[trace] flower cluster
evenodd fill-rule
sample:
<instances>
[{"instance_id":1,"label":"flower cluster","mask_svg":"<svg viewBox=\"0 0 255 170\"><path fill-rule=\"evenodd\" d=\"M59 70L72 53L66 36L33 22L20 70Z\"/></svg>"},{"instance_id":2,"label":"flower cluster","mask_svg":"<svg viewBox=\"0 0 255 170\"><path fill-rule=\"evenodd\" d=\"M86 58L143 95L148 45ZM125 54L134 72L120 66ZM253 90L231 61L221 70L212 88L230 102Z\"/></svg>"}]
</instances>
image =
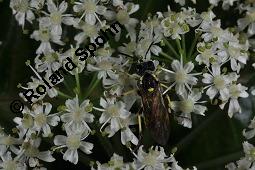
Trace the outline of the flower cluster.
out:
<instances>
[{"instance_id":1,"label":"flower cluster","mask_svg":"<svg viewBox=\"0 0 255 170\"><path fill-rule=\"evenodd\" d=\"M144 109L152 112L153 106L144 107L139 93L141 89L138 85L143 77L139 71L151 74L159 84L159 89L149 88L148 92L158 90L159 100L168 112L159 114L170 114L178 124L191 129L194 115L206 116L211 105L216 105L232 118L235 113L243 113L238 99L248 97L248 88L241 80L242 69L249 66L247 61L251 59L250 54L255 48L252 37L255 33L254 26L254 1L244 3L234 0L208 0L212 7L201 13L196 12L195 8L185 6L179 10L171 10L169 5L166 12L159 11L150 15L144 20L140 20L134 17L140 9L140 5L129 1L117 0L76 0L72 1L34 0L10 0L10 6L17 21L23 30L35 27L29 37L40 43L35 53L34 63L26 63L35 74L25 86L20 84L17 86L27 91L27 95L32 95L30 89L39 93L43 90L44 94L32 101L32 105L24 109L19 117L14 118L16 126L13 130L13 134L8 135L2 130L0 136L0 166L4 169L10 169L43 168L43 162L51 162L55 160L53 154L63 154L63 159L76 165L81 158L80 153L85 155L94 154L95 147L99 145L107 152L111 147L111 141L118 139L121 147L132 153L134 159L124 163L123 157L114 153L108 163L101 164L98 160L93 161L92 169L181 169L173 154L165 153L164 148L159 146L151 147L146 153L141 145L142 130L146 125ZM98 42L97 37L103 32L111 28L111 24L117 22L122 25L123 29L115 34L111 34L113 38L93 51L93 55L86 60L79 61L79 56L76 51L82 46L87 47L93 43ZM221 3L224 10L239 3L238 9L243 16L238 19L236 27L224 27L211 9ZM243 142L245 157L238 162L227 165L229 169L252 167L255 153L253 145ZM55 87L40 88L40 84L52 79L51 75L63 67L68 68L72 60L76 66L69 75L62 75ZM136 70L137 64L152 61L154 69ZM248 131L244 131L244 136L249 139L255 135L253 120ZM40 143L49 146L47 150L41 151ZM185 5L185 0L174 0L181 5ZM27 97L20 93L21 97L26 101ZM192 42L185 41L191 36Z\"/></svg>"}]
</instances>

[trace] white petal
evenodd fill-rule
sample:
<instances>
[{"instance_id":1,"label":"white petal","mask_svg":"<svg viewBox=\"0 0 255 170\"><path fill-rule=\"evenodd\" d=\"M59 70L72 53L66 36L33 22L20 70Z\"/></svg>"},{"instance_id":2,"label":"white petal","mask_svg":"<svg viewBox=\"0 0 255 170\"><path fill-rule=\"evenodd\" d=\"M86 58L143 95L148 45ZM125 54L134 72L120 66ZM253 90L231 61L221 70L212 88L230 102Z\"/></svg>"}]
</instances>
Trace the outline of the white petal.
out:
<instances>
[{"instance_id":1,"label":"white petal","mask_svg":"<svg viewBox=\"0 0 255 170\"><path fill-rule=\"evenodd\" d=\"M74 114L70 113L66 113L62 115L61 116L61 121L65 122L69 122L73 120L72 115Z\"/></svg>"},{"instance_id":2,"label":"white petal","mask_svg":"<svg viewBox=\"0 0 255 170\"><path fill-rule=\"evenodd\" d=\"M66 2L64 1L63 0L59 6L59 12L64 13L66 11L67 7L68 7Z\"/></svg>"},{"instance_id":3,"label":"white petal","mask_svg":"<svg viewBox=\"0 0 255 170\"><path fill-rule=\"evenodd\" d=\"M81 141L80 147L79 147L84 153L88 154L93 153L91 151L93 148L93 144L88 142Z\"/></svg>"},{"instance_id":4,"label":"white petal","mask_svg":"<svg viewBox=\"0 0 255 170\"><path fill-rule=\"evenodd\" d=\"M100 100L100 106L103 106L101 107L106 108L108 106L106 100L105 99L101 97Z\"/></svg>"},{"instance_id":5,"label":"white petal","mask_svg":"<svg viewBox=\"0 0 255 170\"><path fill-rule=\"evenodd\" d=\"M54 144L57 145L65 145L66 143L66 141L67 137L62 135L59 135L55 136L54 140Z\"/></svg>"},{"instance_id":6,"label":"white petal","mask_svg":"<svg viewBox=\"0 0 255 170\"><path fill-rule=\"evenodd\" d=\"M112 118L111 121L111 125L110 123L111 130L113 130L115 132L119 130L120 128L118 118Z\"/></svg>"},{"instance_id":7,"label":"white petal","mask_svg":"<svg viewBox=\"0 0 255 170\"><path fill-rule=\"evenodd\" d=\"M225 89L220 90L220 95L222 100L227 100L229 97L229 90L227 88L223 88Z\"/></svg>"},{"instance_id":8,"label":"white petal","mask_svg":"<svg viewBox=\"0 0 255 170\"><path fill-rule=\"evenodd\" d=\"M94 25L96 22L96 18L94 14L86 14L85 19L86 22L92 25Z\"/></svg>"},{"instance_id":9,"label":"white petal","mask_svg":"<svg viewBox=\"0 0 255 170\"><path fill-rule=\"evenodd\" d=\"M47 117L47 121L49 125L53 126L57 126L59 121L60 121L60 120L59 116L55 115L50 115Z\"/></svg>"},{"instance_id":10,"label":"white petal","mask_svg":"<svg viewBox=\"0 0 255 170\"><path fill-rule=\"evenodd\" d=\"M56 10L57 12L57 7L56 6L52 0L48 0L47 3L48 11L51 13L55 12Z\"/></svg>"},{"instance_id":11,"label":"white petal","mask_svg":"<svg viewBox=\"0 0 255 170\"><path fill-rule=\"evenodd\" d=\"M55 161L55 158L53 158L50 151L42 151L44 152L39 152L38 156L37 157L42 160L46 162L51 162Z\"/></svg>"},{"instance_id":12,"label":"white petal","mask_svg":"<svg viewBox=\"0 0 255 170\"><path fill-rule=\"evenodd\" d=\"M204 116L204 112L208 109L204 106L200 105L194 105L194 113L199 114Z\"/></svg>"},{"instance_id":13,"label":"white petal","mask_svg":"<svg viewBox=\"0 0 255 170\"><path fill-rule=\"evenodd\" d=\"M78 162L78 154L77 150L75 150L67 149L67 150L63 156L63 159L66 160L67 160L75 164L79 163Z\"/></svg>"},{"instance_id":14,"label":"white petal","mask_svg":"<svg viewBox=\"0 0 255 170\"><path fill-rule=\"evenodd\" d=\"M236 113L241 111L241 109L237 99L231 99L229 105L229 107L228 111L229 117L232 117L233 113Z\"/></svg>"},{"instance_id":15,"label":"white petal","mask_svg":"<svg viewBox=\"0 0 255 170\"><path fill-rule=\"evenodd\" d=\"M72 17L63 17L62 22L67 25L73 25L74 23L74 18Z\"/></svg>"},{"instance_id":16,"label":"white petal","mask_svg":"<svg viewBox=\"0 0 255 170\"><path fill-rule=\"evenodd\" d=\"M44 137L48 137L51 133L51 130L49 125L47 124L42 127L43 131L43 135Z\"/></svg>"},{"instance_id":17,"label":"white petal","mask_svg":"<svg viewBox=\"0 0 255 170\"><path fill-rule=\"evenodd\" d=\"M250 24L248 28L248 34L253 35L255 34L255 23L254 22Z\"/></svg>"},{"instance_id":18,"label":"white petal","mask_svg":"<svg viewBox=\"0 0 255 170\"><path fill-rule=\"evenodd\" d=\"M101 15L105 15L103 14L105 13L107 8L103 6L99 5L97 5L96 12Z\"/></svg>"},{"instance_id":19,"label":"white petal","mask_svg":"<svg viewBox=\"0 0 255 170\"><path fill-rule=\"evenodd\" d=\"M194 64L191 62L187 62L189 63L185 64L184 69L186 72L186 73L190 73L194 68Z\"/></svg>"},{"instance_id":20,"label":"white petal","mask_svg":"<svg viewBox=\"0 0 255 170\"><path fill-rule=\"evenodd\" d=\"M45 103L45 111L44 112L47 116L49 114L52 108L52 105L49 103Z\"/></svg>"},{"instance_id":21,"label":"white petal","mask_svg":"<svg viewBox=\"0 0 255 170\"><path fill-rule=\"evenodd\" d=\"M238 19L237 23L240 30L244 30L249 24L249 22L248 18L240 18L242 19Z\"/></svg>"},{"instance_id":22,"label":"white petal","mask_svg":"<svg viewBox=\"0 0 255 170\"><path fill-rule=\"evenodd\" d=\"M181 66L182 67L179 61L178 60L174 60L171 65L172 68L175 72L180 70Z\"/></svg>"},{"instance_id":23,"label":"white petal","mask_svg":"<svg viewBox=\"0 0 255 170\"><path fill-rule=\"evenodd\" d=\"M208 84L212 83L213 81L213 76L207 73L204 73L203 76L204 78L202 80L203 83Z\"/></svg>"},{"instance_id":24,"label":"white petal","mask_svg":"<svg viewBox=\"0 0 255 170\"><path fill-rule=\"evenodd\" d=\"M221 74L220 67L221 66L217 64L213 64L212 67L212 71L214 76L219 75Z\"/></svg>"},{"instance_id":25,"label":"white petal","mask_svg":"<svg viewBox=\"0 0 255 170\"><path fill-rule=\"evenodd\" d=\"M206 94L210 97L208 98L213 99L218 92L218 90L213 86L211 86L206 92Z\"/></svg>"}]
</instances>

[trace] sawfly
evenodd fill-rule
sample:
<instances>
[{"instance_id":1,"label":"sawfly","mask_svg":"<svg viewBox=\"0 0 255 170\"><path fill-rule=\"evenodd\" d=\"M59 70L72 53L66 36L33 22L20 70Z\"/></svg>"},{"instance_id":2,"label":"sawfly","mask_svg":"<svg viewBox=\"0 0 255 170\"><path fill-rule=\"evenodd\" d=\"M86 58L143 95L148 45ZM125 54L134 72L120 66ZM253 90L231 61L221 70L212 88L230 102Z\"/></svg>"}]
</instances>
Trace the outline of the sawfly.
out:
<instances>
[{"instance_id":1,"label":"sawfly","mask_svg":"<svg viewBox=\"0 0 255 170\"><path fill-rule=\"evenodd\" d=\"M142 111L145 121L145 125L148 129L152 137L157 143L161 145L165 145L168 141L170 133L169 124L170 126L170 120L169 116L170 110L166 106L169 104L166 102L171 100L166 96L161 95L163 94L160 82L153 73L155 69L154 63L151 61L146 61L144 62L140 62L137 64L135 66L136 73L141 76L137 84L138 89L138 93L141 98L142 104L139 115ZM139 129L139 133L141 130L141 119L142 118L138 117ZM127 57L129 55L121 53ZM148 47L150 48L152 44ZM141 135L140 140L141 142ZM146 53L147 54L148 50Z\"/></svg>"}]
</instances>

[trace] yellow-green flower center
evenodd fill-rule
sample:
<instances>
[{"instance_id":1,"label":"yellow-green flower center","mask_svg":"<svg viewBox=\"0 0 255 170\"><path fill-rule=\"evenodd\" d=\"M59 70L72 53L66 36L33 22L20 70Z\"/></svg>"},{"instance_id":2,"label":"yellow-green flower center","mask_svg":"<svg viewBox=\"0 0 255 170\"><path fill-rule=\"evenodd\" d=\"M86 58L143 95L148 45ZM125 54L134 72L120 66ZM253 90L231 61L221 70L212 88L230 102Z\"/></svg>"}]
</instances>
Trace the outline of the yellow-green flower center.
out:
<instances>
[{"instance_id":1,"label":"yellow-green flower center","mask_svg":"<svg viewBox=\"0 0 255 170\"><path fill-rule=\"evenodd\" d=\"M224 89L225 87L225 82L224 78L220 75L216 76L215 76L213 81L215 86L218 90Z\"/></svg>"},{"instance_id":2,"label":"yellow-green flower center","mask_svg":"<svg viewBox=\"0 0 255 170\"><path fill-rule=\"evenodd\" d=\"M128 23L130 18L129 15L126 10L120 10L117 14L116 18L118 22L119 21L122 25L123 23L123 25Z\"/></svg>"},{"instance_id":3,"label":"yellow-green flower center","mask_svg":"<svg viewBox=\"0 0 255 170\"><path fill-rule=\"evenodd\" d=\"M47 122L47 118L45 114L44 113L40 113L36 115L34 119L36 125L40 127L44 126Z\"/></svg>"},{"instance_id":4,"label":"yellow-green flower center","mask_svg":"<svg viewBox=\"0 0 255 170\"><path fill-rule=\"evenodd\" d=\"M96 11L96 5L93 1L89 0L85 0L87 1L84 1L84 9L86 12L87 13L95 13Z\"/></svg>"},{"instance_id":5,"label":"yellow-green flower center","mask_svg":"<svg viewBox=\"0 0 255 170\"><path fill-rule=\"evenodd\" d=\"M62 17L60 12L57 11L50 14L50 16L51 20L53 24L57 25L61 24Z\"/></svg>"},{"instance_id":6,"label":"yellow-green flower center","mask_svg":"<svg viewBox=\"0 0 255 170\"><path fill-rule=\"evenodd\" d=\"M180 70L176 72L175 75L175 80L177 84L184 84L186 82L187 78L187 74L184 70Z\"/></svg>"},{"instance_id":7,"label":"yellow-green flower center","mask_svg":"<svg viewBox=\"0 0 255 170\"><path fill-rule=\"evenodd\" d=\"M17 166L16 162L12 160L8 160L8 161L3 162L3 169L6 170L14 170L18 169Z\"/></svg>"},{"instance_id":8,"label":"yellow-green flower center","mask_svg":"<svg viewBox=\"0 0 255 170\"><path fill-rule=\"evenodd\" d=\"M119 116L119 112L120 112L118 107L114 105L112 105L108 107L106 111L108 113L113 117L118 117Z\"/></svg>"},{"instance_id":9,"label":"yellow-green flower center","mask_svg":"<svg viewBox=\"0 0 255 170\"><path fill-rule=\"evenodd\" d=\"M46 28L44 29L40 29L39 32L39 36L42 42L48 42L50 38L50 34L48 29Z\"/></svg>"},{"instance_id":10,"label":"yellow-green flower center","mask_svg":"<svg viewBox=\"0 0 255 170\"><path fill-rule=\"evenodd\" d=\"M238 98L240 95L240 91L236 85L232 85L231 87L230 85L229 92L230 90L230 95L235 98Z\"/></svg>"},{"instance_id":11,"label":"yellow-green flower center","mask_svg":"<svg viewBox=\"0 0 255 170\"><path fill-rule=\"evenodd\" d=\"M181 111L184 113L191 113L194 109L194 102L192 100L188 99L181 101L180 106Z\"/></svg>"},{"instance_id":12,"label":"yellow-green flower center","mask_svg":"<svg viewBox=\"0 0 255 170\"><path fill-rule=\"evenodd\" d=\"M68 147L69 148L74 150L79 148L80 144L80 136L78 135L71 135L67 137L66 144Z\"/></svg>"}]
</instances>

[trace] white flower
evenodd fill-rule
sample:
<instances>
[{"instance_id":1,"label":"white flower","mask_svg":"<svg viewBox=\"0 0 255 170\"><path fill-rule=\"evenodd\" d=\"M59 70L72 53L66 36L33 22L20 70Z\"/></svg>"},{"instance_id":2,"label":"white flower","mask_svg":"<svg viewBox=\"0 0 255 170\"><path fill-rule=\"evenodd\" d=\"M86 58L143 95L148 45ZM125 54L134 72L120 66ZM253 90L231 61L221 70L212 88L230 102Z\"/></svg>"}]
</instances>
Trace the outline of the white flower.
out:
<instances>
[{"instance_id":1,"label":"white flower","mask_svg":"<svg viewBox=\"0 0 255 170\"><path fill-rule=\"evenodd\" d=\"M20 26L21 24L22 28L24 28L25 20L25 19L31 23L32 23L32 22L35 18L35 17L31 9L29 0L11 0L10 2L10 6L12 9L13 14L15 14L15 17L19 24Z\"/></svg>"},{"instance_id":2,"label":"white flower","mask_svg":"<svg viewBox=\"0 0 255 170\"><path fill-rule=\"evenodd\" d=\"M64 160L67 160L75 164L79 163L78 162L78 153L77 149L79 149L83 151L84 153L88 154L92 153L91 151L93 148L93 144L88 142L82 141L89 135L89 131L81 126L78 126L74 127L66 129L67 136L61 135L59 135L55 136L54 140L54 144L60 147L54 148L57 149L67 147L67 149L64 154L63 157Z\"/></svg>"},{"instance_id":3,"label":"white flower","mask_svg":"<svg viewBox=\"0 0 255 170\"><path fill-rule=\"evenodd\" d=\"M205 87L206 88L208 88L206 92L210 99L213 99L219 91L222 101L227 99L229 95L229 91L227 86L230 82L228 75L225 75L221 74L220 65L218 64L214 64L210 67L212 68L212 72L209 68L208 70L210 73L211 74L205 73L204 72L202 82L210 85Z\"/></svg>"},{"instance_id":4,"label":"white flower","mask_svg":"<svg viewBox=\"0 0 255 170\"><path fill-rule=\"evenodd\" d=\"M237 37L232 36L232 41L228 42L227 45L223 45L222 47L226 47L227 48L222 48L223 51L219 52L218 54L220 58L229 58L232 70L237 72L238 74L242 65L240 64L245 65L247 60L248 60L248 55L247 51L249 46L248 41L246 41L246 44L240 44L238 41Z\"/></svg>"},{"instance_id":5,"label":"white flower","mask_svg":"<svg viewBox=\"0 0 255 170\"><path fill-rule=\"evenodd\" d=\"M132 115L127 118L125 119L120 119L120 121L123 127L121 130L121 143L124 145L126 145L128 141L129 142L133 143L135 145L139 144L138 143L138 139L135 135L130 129L129 127L130 125L134 125L138 123L137 119L137 115Z\"/></svg>"},{"instance_id":6,"label":"white flower","mask_svg":"<svg viewBox=\"0 0 255 170\"><path fill-rule=\"evenodd\" d=\"M242 18L237 21L238 27L240 30L244 30L248 25L248 28L247 32L249 36L254 35L255 33L255 8L253 5L252 7L248 6L247 8L246 6L246 16L243 18Z\"/></svg>"},{"instance_id":7,"label":"white flower","mask_svg":"<svg viewBox=\"0 0 255 170\"><path fill-rule=\"evenodd\" d=\"M66 107L63 112L61 116L61 120L66 123L65 126L67 128L72 128L72 126L80 126L88 130L88 131L92 131L91 130L87 123L90 123L94 121L94 115L90 113L88 113L92 111L92 105L89 100L84 100L80 105L79 102L77 94L75 98L66 100L65 105Z\"/></svg>"},{"instance_id":8,"label":"white flower","mask_svg":"<svg viewBox=\"0 0 255 170\"><path fill-rule=\"evenodd\" d=\"M247 132L245 128L243 131L243 135L246 139L250 139L254 137L255 135L255 116L251 121L248 127L249 129Z\"/></svg>"},{"instance_id":9,"label":"white flower","mask_svg":"<svg viewBox=\"0 0 255 170\"><path fill-rule=\"evenodd\" d=\"M21 150L16 150L14 153L18 155L16 156L20 158L20 160L28 161L30 167L34 167L39 165L39 163L38 159L42 160L46 162L51 162L55 161L55 158L52 157L52 153L49 151L41 151L38 149L41 142L41 139L39 138L33 139L35 140L29 139L28 141L24 141L20 149Z\"/></svg>"},{"instance_id":10,"label":"white flower","mask_svg":"<svg viewBox=\"0 0 255 170\"><path fill-rule=\"evenodd\" d=\"M46 73L49 77L54 71L58 70L61 66L61 64L59 60L59 53L55 52L50 52L52 53L48 53L44 55L37 55L37 57L35 59L35 67L38 72L46 72Z\"/></svg>"},{"instance_id":11,"label":"white flower","mask_svg":"<svg viewBox=\"0 0 255 170\"><path fill-rule=\"evenodd\" d=\"M204 101L199 101L201 102L197 101L201 98L202 94L199 92L192 91L190 94L184 93L180 95L179 94L180 101L175 101L171 102L171 106L174 111L181 112L180 117L177 116L177 119L179 123L186 127L191 128L192 124L191 119L191 113L193 112L197 114L202 115L204 116L204 112L208 109L204 106L200 105L200 103L204 103Z\"/></svg>"},{"instance_id":12,"label":"white flower","mask_svg":"<svg viewBox=\"0 0 255 170\"><path fill-rule=\"evenodd\" d=\"M229 104L228 113L229 117L232 117L234 113L238 113L237 112L241 113L241 108L239 104L238 99L239 97L244 98L248 97L249 95L246 91L248 88L244 86L243 86L240 84L231 84L229 88L229 100L230 100ZM226 101L222 102L224 103L219 106L223 109L225 105L228 101L227 99Z\"/></svg>"},{"instance_id":13,"label":"white flower","mask_svg":"<svg viewBox=\"0 0 255 170\"><path fill-rule=\"evenodd\" d=\"M41 78L39 79L32 77L31 76L32 81L27 83L27 86L29 87L24 87L20 85L17 87L19 87L25 90L31 89L32 90L35 92L36 92L36 88L40 85L43 85L44 83L44 82ZM42 95L38 95L37 94L38 98L32 97L31 98L32 103L34 103L40 100L41 100L48 94L49 97L52 98L58 95L57 91L54 87L50 89L48 88L46 88L46 92ZM25 100L23 101L27 101L27 99L25 97L23 93L19 93L19 96ZM44 77L47 82L51 82L48 79L48 77Z\"/></svg>"},{"instance_id":14,"label":"white flower","mask_svg":"<svg viewBox=\"0 0 255 170\"><path fill-rule=\"evenodd\" d=\"M161 26L162 24L164 36L169 37L170 35L172 39L181 39L181 36L179 35L182 35L190 31L189 25L190 23L190 26L195 26L199 24L201 20L197 20L197 16L195 11L191 9L182 9L183 11L177 13L169 10L168 13L167 13L165 18L161 21Z\"/></svg>"},{"instance_id":15,"label":"white flower","mask_svg":"<svg viewBox=\"0 0 255 170\"><path fill-rule=\"evenodd\" d=\"M173 71L163 68L161 68L162 70L168 73L171 73L168 75L166 75L170 82L174 82L171 86L170 85L164 93L164 94L169 90L175 85L175 89L177 94L187 93L185 87L189 89L190 92L191 90L190 84L192 86L197 84L197 78L193 76L201 74L199 73L190 73L194 68L194 64L191 62L189 62L184 65L183 64L182 56L180 61L176 60L173 61L171 65Z\"/></svg>"},{"instance_id":16,"label":"white flower","mask_svg":"<svg viewBox=\"0 0 255 170\"><path fill-rule=\"evenodd\" d=\"M107 57L100 56L92 58L94 59L96 63L93 65L89 63L88 62L87 69L89 71L94 71L98 72L98 79L104 78L103 79L103 80L107 78L107 74L111 79L116 79L118 76L119 75L115 73L115 69L121 66L121 63L123 59L120 57L121 58Z\"/></svg>"},{"instance_id":17,"label":"white flower","mask_svg":"<svg viewBox=\"0 0 255 170\"><path fill-rule=\"evenodd\" d=\"M41 130L43 132L43 136L46 137L50 135L51 134L51 130L50 125L53 126L57 126L60 119L56 114L49 114L51 110L52 106L50 103L43 103L41 104L34 104L33 107L33 111L29 113L32 115L32 116L34 120L34 127L33 127L39 134Z\"/></svg>"},{"instance_id":18,"label":"white flower","mask_svg":"<svg viewBox=\"0 0 255 170\"><path fill-rule=\"evenodd\" d=\"M243 148L245 155L245 156L248 160L253 162L254 160L255 162L255 147L251 144L246 141L244 142L243 143Z\"/></svg>"},{"instance_id":19,"label":"white flower","mask_svg":"<svg viewBox=\"0 0 255 170\"><path fill-rule=\"evenodd\" d=\"M135 30L136 24L140 21L136 20L138 19L132 18L129 16L139 10L139 5L129 2L128 2L124 5L116 4L120 9L117 11L116 15L116 19L120 24L124 25L127 31L128 32L127 37L129 36L132 42L133 41L136 39L136 34ZM120 33L115 36L117 36L121 33L120 31Z\"/></svg>"},{"instance_id":20,"label":"white flower","mask_svg":"<svg viewBox=\"0 0 255 170\"><path fill-rule=\"evenodd\" d=\"M25 163L24 162L20 162L15 158L13 159L11 155L11 152L7 152L5 155L1 156L1 158L0 165L1 169L8 170L26 170L27 168Z\"/></svg>"},{"instance_id":21,"label":"white flower","mask_svg":"<svg viewBox=\"0 0 255 170\"><path fill-rule=\"evenodd\" d=\"M3 133L1 133L0 136L0 156L2 156L7 153L5 152L9 149L7 148L11 148L12 150L13 145L21 144L22 142L22 140L11 136L12 135L7 135Z\"/></svg>"},{"instance_id":22,"label":"white flower","mask_svg":"<svg viewBox=\"0 0 255 170\"><path fill-rule=\"evenodd\" d=\"M156 169L160 169L162 170L169 169L169 167L167 167L167 163L170 162L172 162L172 156L168 158L164 151L164 149L165 148L161 147L156 146L153 150L153 147L150 148L148 153L144 152L143 150L143 146L140 146L136 157L137 159L136 166L137 164L137 169L151 170Z\"/></svg>"},{"instance_id":23,"label":"white flower","mask_svg":"<svg viewBox=\"0 0 255 170\"><path fill-rule=\"evenodd\" d=\"M93 0L80 0L80 2L75 2L75 6L74 4L73 9L76 12L83 12L81 19L84 17L86 22L92 25L96 23L96 19L97 20L100 22L101 22L99 18L98 14L101 15L105 15L106 13L106 7L103 6L98 4L101 1Z\"/></svg>"},{"instance_id":24,"label":"white flower","mask_svg":"<svg viewBox=\"0 0 255 170\"><path fill-rule=\"evenodd\" d=\"M64 45L64 43L60 40L61 36L58 34L52 33L49 26L44 24L42 20L40 20L39 29L40 30L36 30L29 36L37 41L41 41L41 43L37 50L36 49L36 54L40 54L42 53L46 54L50 52L54 52L52 48L51 47L50 41L54 42L55 43L60 45Z\"/></svg>"},{"instance_id":25,"label":"white flower","mask_svg":"<svg viewBox=\"0 0 255 170\"><path fill-rule=\"evenodd\" d=\"M16 117L12 120L17 124L19 125L16 126L20 133L19 132L19 137L22 138L26 135L26 137L30 137L32 133L36 133L35 132L34 128L33 130L34 122L33 118L31 114L32 110L31 110L27 107L25 106L22 112L22 117Z\"/></svg>"},{"instance_id":26,"label":"white flower","mask_svg":"<svg viewBox=\"0 0 255 170\"><path fill-rule=\"evenodd\" d=\"M219 58L216 53L217 52L215 48L215 46L210 46L212 47L208 48L206 43L202 42L201 42L197 44L197 49L200 54L197 55L195 59L199 64L199 65L204 64L209 67L209 65L215 62L218 60L219 60ZM218 61L219 62L221 61Z\"/></svg>"},{"instance_id":27,"label":"white flower","mask_svg":"<svg viewBox=\"0 0 255 170\"><path fill-rule=\"evenodd\" d=\"M79 32L79 33L75 35L74 39L77 43L77 45L80 45L81 43L85 43L87 38L90 38L91 42L98 37L99 30L100 30L102 26L97 23L98 24L90 24L86 22L82 21L79 21L79 19L75 19L74 22L74 27L78 29L82 30L82 32Z\"/></svg>"},{"instance_id":28,"label":"white flower","mask_svg":"<svg viewBox=\"0 0 255 170\"><path fill-rule=\"evenodd\" d=\"M157 43L159 43L161 39L160 38L153 35L151 31L143 33L140 30L139 36L141 36L141 37L137 44L136 53L137 56L142 56L145 61L151 60L151 53L157 56L159 55L159 54L162 50Z\"/></svg>"},{"instance_id":29,"label":"white flower","mask_svg":"<svg viewBox=\"0 0 255 170\"><path fill-rule=\"evenodd\" d=\"M80 61L79 56L78 58L75 54L76 48L75 48L71 46L71 48L66 51L62 54L60 56L60 61L61 59L63 65L64 62L62 61L67 60L65 59L69 57L71 60L77 67L76 67L71 71L68 72L71 73L73 75L80 73L84 70L85 66L86 59L85 61Z\"/></svg>"},{"instance_id":30,"label":"white flower","mask_svg":"<svg viewBox=\"0 0 255 170\"><path fill-rule=\"evenodd\" d=\"M100 98L100 105L101 107L102 105L103 109L95 108L97 110L102 111L102 114L99 119L99 122L102 124L101 129L108 123L110 123L109 127L107 127L106 126L107 132L111 132L110 135L111 136L114 134L119 130L124 127L124 122L121 122L121 119L125 119L129 117L131 113L127 110L126 111L125 105L126 104L121 101L117 101L116 103L115 99L106 98L106 101L104 98Z\"/></svg>"},{"instance_id":31,"label":"white flower","mask_svg":"<svg viewBox=\"0 0 255 170\"><path fill-rule=\"evenodd\" d=\"M96 169L93 167L92 166L91 170L115 170L119 169L122 170L126 170L137 169L134 163L135 162L129 162L125 163L123 160L123 157L118 155L115 153L114 153L110 160L109 159L108 163L100 164L100 162L96 161L97 167Z\"/></svg>"},{"instance_id":32,"label":"white flower","mask_svg":"<svg viewBox=\"0 0 255 170\"><path fill-rule=\"evenodd\" d=\"M249 167L251 166L251 161L250 161L245 158L242 158L235 163L233 163L233 162L226 165L225 167L229 170L249 170L247 169L251 170L254 170L254 166L253 168Z\"/></svg>"},{"instance_id":33,"label":"white flower","mask_svg":"<svg viewBox=\"0 0 255 170\"><path fill-rule=\"evenodd\" d=\"M63 23L67 25L72 25L73 23L73 17L71 17L71 14L62 14L67 10L68 4L64 1L62 1L58 7L56 6L52 0L47 0L47 3L48 11L51 13L49 14L45 12L43 13L48 17L45 17L41 18L41 20L42 24L47 25L51 27L51 33L53 34L60 35L62 34L62 30L61 23Z\"/></svg>"}]
</instances>

